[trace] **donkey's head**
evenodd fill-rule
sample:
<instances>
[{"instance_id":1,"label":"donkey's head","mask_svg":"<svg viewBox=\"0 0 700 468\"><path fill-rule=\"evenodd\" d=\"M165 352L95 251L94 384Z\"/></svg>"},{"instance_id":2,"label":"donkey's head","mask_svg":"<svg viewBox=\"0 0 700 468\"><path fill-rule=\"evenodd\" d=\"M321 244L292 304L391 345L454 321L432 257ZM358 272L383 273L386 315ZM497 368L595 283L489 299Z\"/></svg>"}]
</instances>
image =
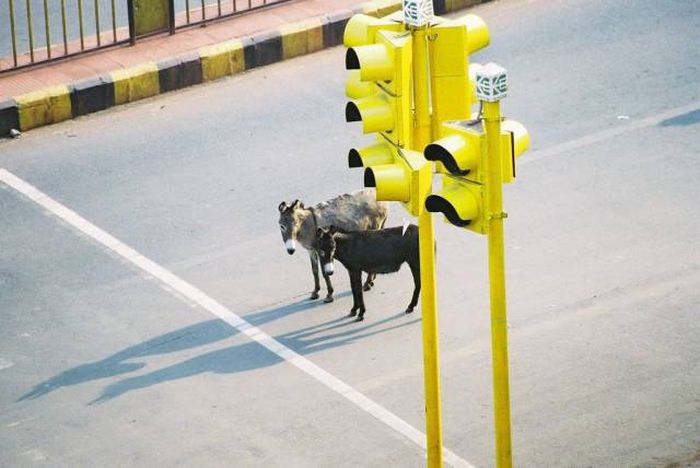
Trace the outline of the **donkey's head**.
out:
<instances>
[{"instance_id":1,"label":"donkey's head","mask_svg":"<svg viewBox=\"0 0 700 468\"><path fill-rule=\"evenodd\" d=\"M336 250L336 241L333 235L338 231L335 226L331 226L327 229L321 228L317 229L314 245L315 250L317 251L325 274L328 275L332 275L334 271L333 263Z\"/></svg>"},{"instance_id":2,"label":"donkey's head","mask_svg":"<svg viewBox=\"0 0 700 468\"><path fill-rule=\"evenodd\" d=\"M296 199L290 206L285 201L281 202L278 208L280 213L279 224L282 236L287 252L291 255L296 251L296 243L300 228L304 219L303 218L299 211L304 208L303 203Z\"/></svg>"}]
</instances>

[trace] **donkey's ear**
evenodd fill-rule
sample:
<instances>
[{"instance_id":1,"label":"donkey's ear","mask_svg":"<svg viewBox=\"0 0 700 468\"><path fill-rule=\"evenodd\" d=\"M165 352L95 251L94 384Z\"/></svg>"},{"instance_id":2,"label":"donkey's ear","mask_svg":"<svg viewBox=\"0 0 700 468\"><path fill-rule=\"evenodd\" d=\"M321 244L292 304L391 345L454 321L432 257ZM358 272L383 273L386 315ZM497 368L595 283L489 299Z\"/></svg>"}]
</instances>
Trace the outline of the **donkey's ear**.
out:
<instances>
[{"instance_id":1,"label":"donkey's ear","mask_svg":"<svg viewBox=\"0 0 700 468\"><path fill-rule=\"evenodd\" d=\"M296 209L300 207L301 203L298 199L294 201L290 207L292 208L290 209Z\"/></svg>"},{"instance_id":2,"label":"donkey's ear","mask_svg":"<svg viewBox=\"0 0 700 468\"><path fill-rule=\"evenodd\" d=\"M324 232L324 230L323 229L319 227L316 232L316 238L319 239L323 236Z\"/></svg>"},{"instance_id":3,"label":"donkey's ear","mask_svg":"<svg viewBox=\"0 0 700 468\"><path fill-rule=\"evenodd\" d=\"M338 227L334 225L330 225L328 230L330 234L334 234L338 232Z\"/></svg>"},{"instance_id":4,"label":"donkey's ear","mask_svg":"<svg viewBox=\"0 0 700 468\"><path fill-rule=\"evenodd\" d=\"M281 213L285 211L287 207L287 205L285 201L282 201L279 206L278 208L280 212Z\"/></svg>"}]
</instances>

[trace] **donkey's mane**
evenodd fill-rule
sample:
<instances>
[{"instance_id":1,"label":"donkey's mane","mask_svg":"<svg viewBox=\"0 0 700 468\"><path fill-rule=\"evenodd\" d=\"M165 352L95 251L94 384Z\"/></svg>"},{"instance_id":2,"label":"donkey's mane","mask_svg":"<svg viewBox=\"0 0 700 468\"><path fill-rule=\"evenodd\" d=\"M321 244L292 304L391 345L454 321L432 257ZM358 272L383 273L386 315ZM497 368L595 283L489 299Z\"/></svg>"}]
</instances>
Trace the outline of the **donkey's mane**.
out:
<instances>
[{"instance_id":1,"label":"donkey's mane","mask_svg":"<svg viewBox=\"0 0 700 468\"><path fill-rule=\"evenodd\" d=\"M318 203L313 208L321 210L328 208L336 208L354 200L355 196L360 193L365 192L365 190L359 190L357 191L343 194L329 200Z\"/></svg>"}]
</instances>

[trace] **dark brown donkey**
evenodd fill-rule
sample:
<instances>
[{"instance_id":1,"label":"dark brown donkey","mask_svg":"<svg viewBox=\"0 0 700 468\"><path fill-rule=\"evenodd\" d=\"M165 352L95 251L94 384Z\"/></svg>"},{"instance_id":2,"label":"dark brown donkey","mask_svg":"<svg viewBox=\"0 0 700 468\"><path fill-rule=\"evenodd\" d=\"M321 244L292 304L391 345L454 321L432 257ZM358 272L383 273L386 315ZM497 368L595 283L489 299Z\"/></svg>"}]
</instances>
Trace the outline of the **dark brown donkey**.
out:
<instances>
[{"instance_id":1,"label":"dark brown donkey","mask_svg":"<svg viewBox=\"0 0 700 468\"><path fill-rule=\"evenodd\" d=\"M386 274L398 271L404 262L408 263L412 273L414 282L414 290L411 301L404 312L411 313L416 306L421 287L420 274L418 228L412 224L406 227L395 227L373 231L363 231L347 232L332 226L328 229L317 228L315 247L318 251L325 275L334 274L333 262L335 258L344 265L349 274L353 296L353 305L349 316L357 316L357 321L363 320L365 311L361 281L361 275L363 271L369 274Z\"/></svg>"}]
</instances>

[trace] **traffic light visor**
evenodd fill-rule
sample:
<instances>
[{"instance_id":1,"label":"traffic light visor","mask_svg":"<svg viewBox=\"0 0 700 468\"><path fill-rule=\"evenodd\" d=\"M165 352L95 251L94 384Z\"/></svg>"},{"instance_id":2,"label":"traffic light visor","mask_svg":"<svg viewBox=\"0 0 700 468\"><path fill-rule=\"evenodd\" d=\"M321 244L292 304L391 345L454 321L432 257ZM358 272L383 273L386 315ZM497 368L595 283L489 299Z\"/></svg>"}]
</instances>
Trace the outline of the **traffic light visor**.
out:
<instances>
[{"instance_id":1,"label":"traffic light visor","mask_svg":"<svg viewBox=\"0 0 700 468\"><path fill-rule=\"evenodd\" d=\"M409 177L404 170L399 164L385 164L382 165L367 167L364 174L364 183L365 187L376 187L376 200L383 201L395 201L408 202L410 199L410 182Z\"/></svg>"},{"instance_id":2,"label":"traffic light visor","mask_svg":"<svg viewBox=\"0 0 700 468\"><path fill-rule=\"evenodd\" d=\"M530 147L530 137L526 128L518 122L513 120L506 120L502 122L502 130L505 131L510 132L512 135L513 153L515 157L518 157Z\"/></svg>"},{"instance_id":3,"label":"traffic light visor","mask_svg":"<svg viewBox=\"0 0 700 468\"><path fill-rule=\"evenodd\" d=\"M489 45L490 41L490 37L488 27L481 17L472 14L468 14L455 20L457 22L465 25L467 32L467 42L466 47L469 54L473 53Z\"/></svg>"},{"instance_id":4,"label":"traffic light visor","mask_svg":"<svg viewBox=\"0 0 700 468\"><path fill-rule=\"evenodd\" d=\"M360 75L359 70L350 70L348 73L348 78L346 82L346 96L352 99L357 99L371 95L375 92L375 85L371 82L364 82L360 80Z\"/></svg>"},{"instance_id":5,"label":"traffic light visor","mask_svg":"<svg viewBox=\"0 0 700 468\"><path fill-rule=\"evenodd\" d=\"M430 212L442 212L450 223L459 227L464 227L469 225L476 220L479 213L479 202L474 194L464 184L452 184L439 193L430 195L425 199L425 207Z\"/></svg>"},{"instance_id":6,"label":"traffic light visor","mask_svg":"<svg viewBox=\"0 0 700 468\"><path fill-rule=\"evenodd\" d=\"M389 81L393 79L394 73L394 64L387 47L382 44L373 44L349 48L346 52L346 70L360 70L360 81Z\"/></svg>"},{"instance_id":7,"label":"traffic light visor","mask_svg":"<svg viewBox=\"0 0 700 468\"><path fill-rule=\"evenodd\" d=\"M348 164L350 168L361 167L365 167L388 164L392 163L394 159L393 151L388 144L381 142L373 145L358 149L353 148L349 151L348 158Z\"/></svg>"},{"instance_id":8,"label":"traffic light visor","mask_svg":"<svg viewBox=\"0 0 700 468\"><path fill-rule=\"evenodd\" d=\"M450 135L434 142L428 145L424 152L426 160L442 162L449 172L456 175L466 175L479 164L480 150L478 142L478 135L471 136L461 135Z\"/></svg>"},{"instance_id":9,"label":"traffic light visor","mask_svg":"<svg viewBox=\"0 0 700 468\"><path fill-rule=\"evenodd\" d=\"M362 121L364 133L391 131L394 127L394 115L390 104L382 97L378 95L372 95L346 103L346 122L353 122Z\"/></svg>"},{"instance_id":10,"label":"traffic light visor","mask_svg":"<svg viewBox=\"0 0 700 468\"><path fill-rule=\"evenodd\" d=\"M370 26L378 24L380 20L374 17L362 14L357 14L352 16L346 25L343 38L343 42L346 47L352 47L372 43L371 36Z\"/></svg>"}]
</instances>

